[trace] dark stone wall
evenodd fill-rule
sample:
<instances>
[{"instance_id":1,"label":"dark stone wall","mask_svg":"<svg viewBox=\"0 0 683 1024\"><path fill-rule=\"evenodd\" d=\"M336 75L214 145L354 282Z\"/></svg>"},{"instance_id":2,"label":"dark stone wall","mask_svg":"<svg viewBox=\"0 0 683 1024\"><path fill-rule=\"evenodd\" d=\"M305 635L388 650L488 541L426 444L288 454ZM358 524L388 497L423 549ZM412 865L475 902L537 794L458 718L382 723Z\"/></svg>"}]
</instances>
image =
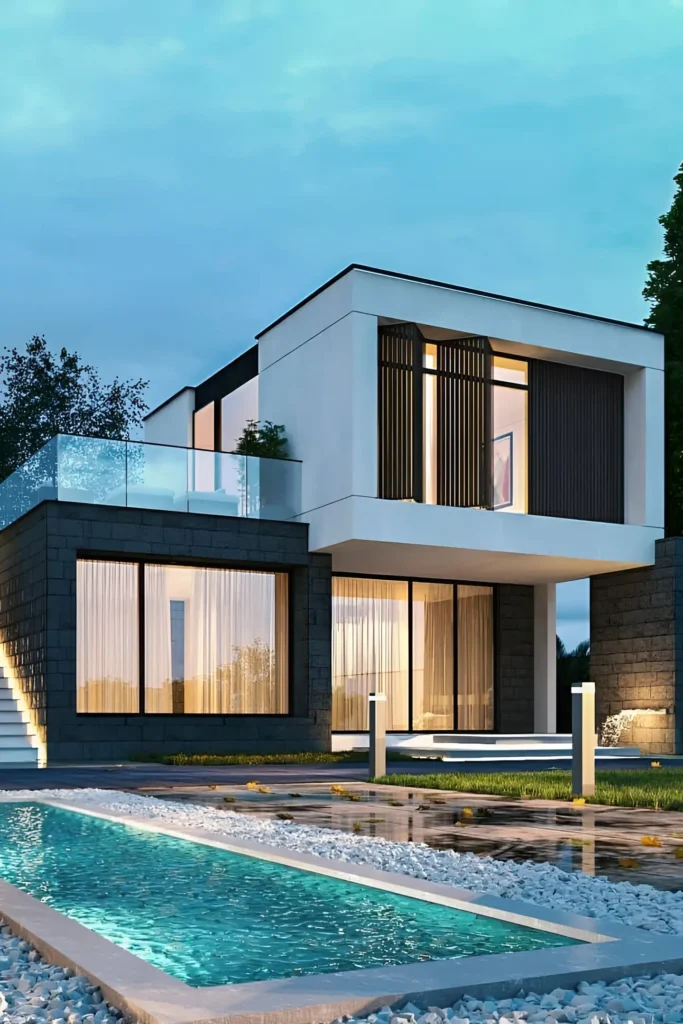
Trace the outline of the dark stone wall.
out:
<instances>
[{"instance_id":1,"label":"dark stone wall","mask_svg":"<svg viewBox=\"0 0 683 1024\"><path fill-rule=\"evenodd\" d=\"M46 544L46 509L43 505L28 516L0 531L0 655L5 661L6 670L18 684L23 694L32 723L41 742L45 743L47 722L47 567Z\"/></svg>"},{"instance_id":2,"label":"dark stone wall","mask_svg":"<svg viewBox=\"0 0 683 1024\"><path fill-rule=\"evenodd\" d=\"M675 716L676 706L683 708L681 660L683 653L683 538L670 538L656 542L655 566L599 576L591 578L591 679L596 683L596 714L599 730L608 716L630 709L665 709L668 714L640 715L622 731L619 743L638 745L644 753L669 753L682 750L681 716Z\"/></svg>"},{"instance_id":3,"label":"dark stone wall","mask_svg":"<svg viewBox=\"0 0 683 1024\"><path fill-rule=\"evenodd\" d=\"M29 562L13 574L0 556L3 581L7 574L9 589L28 593L32 570L36 573L35 613L25 622L27 603L14 600L0 619L5 638L15 635L24 657L25 690L34 693L45 720L48 761L118 760L137 753L207 752L212 753L318 750L329 749L331 713L331 575L330 556L308 553L308 527L304 524L243 519L177 512L46 502L0 534L1 541L11 530L9 554L22 563L28 553L42 565L40 578ZM291 662L290 714L286 716L154 715L97 715L76 713L76 562L78 553L109 553L217 565L288 570L291 576L290 626Z\"/></svg>"},{"instance_id":4,"label":"dark stone wall","mask_svg":"<svg viewBox=\"0 0 683 1024\"><path fill-rule=\"evenodd\" d=\"M497 655L496 663L497 675L497 702L496 727L498 731L510 733L526 733L534 731L534 586L499 584L496 588L496 603L495 607Z\"/></svg>"}]
</instances>

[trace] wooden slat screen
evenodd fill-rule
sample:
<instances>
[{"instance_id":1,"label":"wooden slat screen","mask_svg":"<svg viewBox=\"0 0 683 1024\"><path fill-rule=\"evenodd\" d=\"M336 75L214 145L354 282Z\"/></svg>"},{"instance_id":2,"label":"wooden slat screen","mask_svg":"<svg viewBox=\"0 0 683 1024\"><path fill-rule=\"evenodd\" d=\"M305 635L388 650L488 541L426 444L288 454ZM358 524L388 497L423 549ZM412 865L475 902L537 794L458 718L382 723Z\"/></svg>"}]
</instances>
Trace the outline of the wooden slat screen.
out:
<instances>
[{"instance_id":1,"label":"wooden slat screen","mask_svg":"<svg viewBox=\"0 0 683 1024\"><path fill-rule=\"evenodd\" d=\"M422 500L422 415L421 382L422 337L416 325L408 322L379 327L379 470L378 493L381 498Z\"/></svg>"},{"instance_id":2,"label":"wooden slat screen","mask_svg":"<svg viewBox=\"0 0 683 1024\"><path fill-rule=\"evenodd\" d=\"M466 507L489 507L491 471L490 466L491 434L490 381L490 348L487 337L470 337L438 344L437 349L437 500L439 504Z\"/></svg>"}]
</instances>

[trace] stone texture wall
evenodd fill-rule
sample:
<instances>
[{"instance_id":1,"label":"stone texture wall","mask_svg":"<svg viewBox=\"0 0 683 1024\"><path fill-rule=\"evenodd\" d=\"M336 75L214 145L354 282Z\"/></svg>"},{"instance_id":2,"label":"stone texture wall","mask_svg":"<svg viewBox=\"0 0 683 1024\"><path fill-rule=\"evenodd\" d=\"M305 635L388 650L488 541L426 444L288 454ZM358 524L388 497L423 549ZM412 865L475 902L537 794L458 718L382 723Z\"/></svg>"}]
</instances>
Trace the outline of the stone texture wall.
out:
<instances>
[{"instance_id":1,"label":"stone texture wall","mask_svg":"<svg viewBox=\"0 0 683 1024\"><path fill-rule=\"evenodd\" d=\"M496 727L500 732L515 733L526 733L534 731L534 591L532 586L501 584L496 587L496 605L497 681L496 685L497 699Z\"/></svg>"},{"instance_id":2,"label":"stone texture wall","mask_svg":"<svg viewBox=\"0 0 683 1024\"><path fill-rule=\"evenodd\" d=\"M591 583L591 678L596 684L596 714L599 730L608 716L634 709L666 710L667 714L639 715L622 731L619 743L638 745L644 753L669 753L682 750L680 730L677 743L675 713L678 687L679 708L683 695L680 691L683 676L680 663L683 649L683 538L669 538L656 542L656 566L593 577Z\"/></svg>"},{"instance_id":3,"label":"stone texture wall","mask_svg":"<svg viewBox=\"0 0 683 1024\"><path fill-rule=\"evenodd\" d=\"M47 502L0 534L0 541L9 533L6 565L0 550L0 587L14 597L0 609L0 629L21 660L25 691L32 694L43 715L49 761L118 760L140 752L255 752L329 749L331 713L331 575L330 556L308 553L308 526L298 523L285 523L183 513ZM165 560L179 559L198 564L288 570L291 577L290 626L291 658L290 714L286 716L155 715L76 714L76 555L97 553Z\"/></svg>"},{"instance_id":4,"label":"stone texture wall","mask_svg":"<svg viewBox=\"0 0 683 1024\"><path fill-rule=\"evenodd\" d=\"M32 723L41 741L45 743L47 722L47 616L46 509L42 506L27 517L0 532L0 665L4 661L7 673L20 686Z\"/></svg>"}]
</instances>

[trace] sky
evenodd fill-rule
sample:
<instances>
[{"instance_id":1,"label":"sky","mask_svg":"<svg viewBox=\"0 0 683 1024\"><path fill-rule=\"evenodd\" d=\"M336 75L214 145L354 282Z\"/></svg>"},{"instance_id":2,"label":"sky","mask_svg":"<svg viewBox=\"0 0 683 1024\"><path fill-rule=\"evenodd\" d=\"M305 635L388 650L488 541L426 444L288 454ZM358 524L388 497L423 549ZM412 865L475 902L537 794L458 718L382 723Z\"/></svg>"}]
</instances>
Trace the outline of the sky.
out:
<instances>
[{"instance_id":1,"label":"sky","mask_svg":"<svg viewBox=\"0 0 683 1024\"><path fill-rule=\"evenodd\" d=\"M683 0L309 0L0 0L0 344L21 345L37 332L53 346L73 347L107 376L145 377L152 406L185 384L197 383L251 344L256 331L351 261L639 322L647 312L641 297L646 263L662 250L658 216L671 204L673 176L683 158ZM585 585L562 589L559 630L570 646L585 636Z\"/></svg>"}]
</instances>

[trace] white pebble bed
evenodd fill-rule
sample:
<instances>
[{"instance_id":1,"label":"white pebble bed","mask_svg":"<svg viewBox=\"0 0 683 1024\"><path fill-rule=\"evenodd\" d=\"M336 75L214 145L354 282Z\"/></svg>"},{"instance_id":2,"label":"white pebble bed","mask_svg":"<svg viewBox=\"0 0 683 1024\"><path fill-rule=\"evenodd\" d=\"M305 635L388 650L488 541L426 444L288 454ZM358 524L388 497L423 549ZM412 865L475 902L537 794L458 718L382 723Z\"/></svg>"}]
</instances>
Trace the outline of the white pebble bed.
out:
<instances>
[{"instance_id":1,"label":"white pebble bed","mask_svg":"<svg viewBox=\"0 0 683 1024\"><path fill-rule=\"evenodd\" d=\"M0 1024L97 1024L120 1024L121 1013L106 1004L98 987L91 984L86 977L74 975L73 971L48 964L29 943L14 936L0 918Z\"/></svg>"},{"instance_id":2,"label":"white pebble bed","mask_svg":"<svg viewBox=\"0 0 683 1024\"><path fill-rule=\"evenodd\" d=\"M0 794L14 799L53 797L89 805L93 808L121 815L136 815L173 826L203 829L228 838L239 838L348 862L368 864L375 868L597 918L609 918L626 925L669 934L683 935L683 893L659 891L648 885L616 883L575 872L568 873L548 864L506 861L449 851L434 850L424 844L402 843L289 822L267 820L223 809L108 790L87 789L27 791ZM441 1020L459 1024L513 1024L524 1021L539 1024L683 1024L683 976L664 974L648 978L625 979L609 985L581 983L576 989L496 1001L465 998L451 1007L418 1008L409 1004L399 1011L386 1009L362 1019L363 1024L440 1024ZM44 1009L34 1018L67 1024L114 1024L114 1019L85 1013L61 1018L48 1016ZM10 1024L25 1024L28 1017L8 1006ZM64 971L42 965L41 969L61 974L54 991L63 984ZM0 989L5 986L0 945ZM6 1023L0 1009L0 1024Z\"/></svg>"}]
</instances>

